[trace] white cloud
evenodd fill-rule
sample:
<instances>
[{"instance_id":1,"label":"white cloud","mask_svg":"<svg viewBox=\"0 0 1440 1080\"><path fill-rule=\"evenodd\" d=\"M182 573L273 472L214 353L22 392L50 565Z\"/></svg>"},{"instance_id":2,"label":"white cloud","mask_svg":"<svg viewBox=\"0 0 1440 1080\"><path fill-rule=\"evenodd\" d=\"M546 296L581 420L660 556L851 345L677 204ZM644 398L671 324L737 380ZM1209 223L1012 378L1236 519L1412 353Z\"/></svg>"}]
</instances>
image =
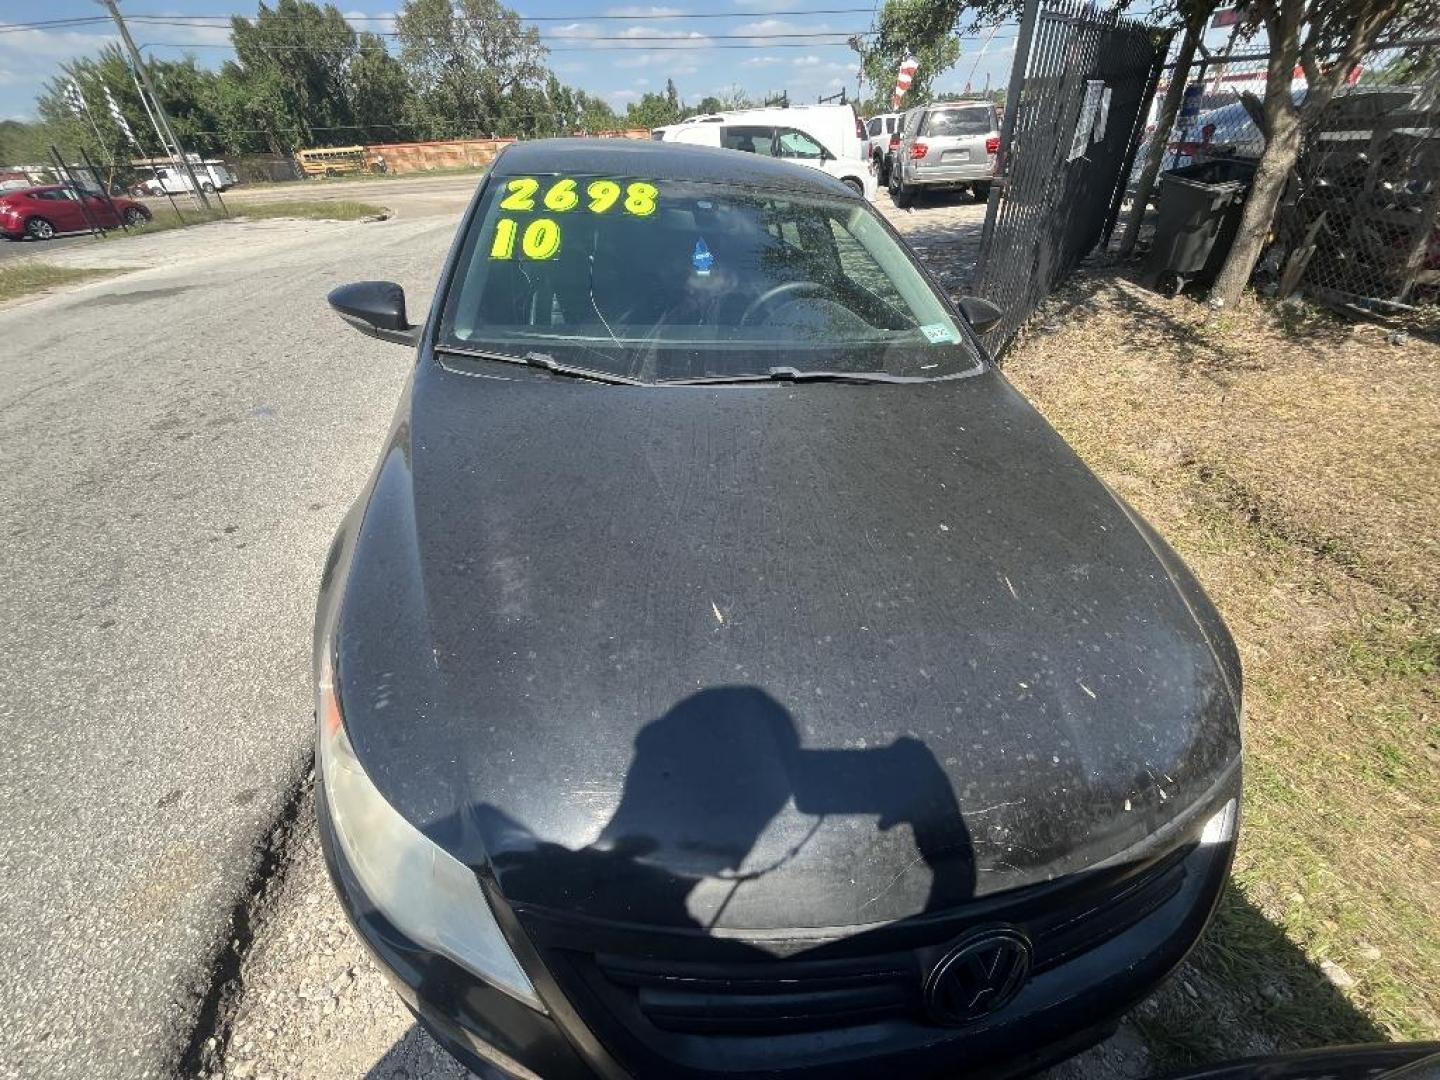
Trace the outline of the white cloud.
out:
<instances>
[{"instance_id":1,"label":"white cloud","mask_svg":"<svg viewBox=\"0 0 1440 1080\"><path fill-rule=\"evenodd\" d=\"M782 63L782 58L776 56L762 55L748 58L742 62L742 66L752 67L761 66L767 66Z\"/></svg>"},{"instance_id":2,"label":"white cloud","mask_svg":"<svg viewBox=\"0 0 1440 1080\"><path fill-rule=\"evenodd\" d=\"M733 0L736 6L748 9L762 11L785 11L798 6L799 0Z\"/></svg>"},{"instance_id":3,"label":"white cloud","mask_svg":"<svg viewBox=\"0 0 1440 1080\"><path fill-rule=\"evenodd\" d=\"M818 66L822 62L820 57L812 54L794 58L792 62L794 66L801 67Z\"/></svg>"},{"instance_id":4,"label":"white cloud","mask_svg":"<svg viewBox=\"0 0 1440 1080\"><path fill-rule=\"evenodd\" d=\"M605 13L610 16L625 17L644 17L667 16L684 14L683 9L661 5L628 5L608 9Z\"/></svg>"},{"instance_id":5,"label":"white cloud","mask_svg":"<svg viewBox=\"0 0 1440 1080\"><path fill-rule=\"evenodd\" d=\"M650 82L648 78L641 77L634 80L634 84L641 87L648 86Z\"/></svg>"},{"instance_id":6,"label":"white cloud","mask_svg":"<svg viewBox=\"0 0 1440 1080\"><path fill-rule=\"evenodd\" d=\"M673 30L666 28L659 28L642 25L627 27L620 35L613 35L626 38L645 40L655 38L661 38L669 40L689 42L705 42L709 40L706 35L694 30Z\"/></svg>"}]
</instances>

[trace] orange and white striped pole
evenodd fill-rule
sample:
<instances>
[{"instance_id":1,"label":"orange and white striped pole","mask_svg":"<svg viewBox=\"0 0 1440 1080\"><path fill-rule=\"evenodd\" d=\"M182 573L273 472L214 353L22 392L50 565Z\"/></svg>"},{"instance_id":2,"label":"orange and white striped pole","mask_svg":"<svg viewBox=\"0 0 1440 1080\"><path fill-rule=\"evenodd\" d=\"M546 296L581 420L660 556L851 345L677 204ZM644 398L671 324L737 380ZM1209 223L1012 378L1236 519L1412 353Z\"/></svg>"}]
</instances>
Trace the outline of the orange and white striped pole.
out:
<instances>
[{"instance_id":1,"label":"orange and white striped pole","mask_svg":"<svg viewBox=\"0 0 1440 1080\"><path fill-rule=\"evenodd\" d=\"M897 76L894 92L892 98L892 109L898 108L904 94L909 90L920 63L912 56L904 60L900 66Z\"/></svg>"}]
</instances>

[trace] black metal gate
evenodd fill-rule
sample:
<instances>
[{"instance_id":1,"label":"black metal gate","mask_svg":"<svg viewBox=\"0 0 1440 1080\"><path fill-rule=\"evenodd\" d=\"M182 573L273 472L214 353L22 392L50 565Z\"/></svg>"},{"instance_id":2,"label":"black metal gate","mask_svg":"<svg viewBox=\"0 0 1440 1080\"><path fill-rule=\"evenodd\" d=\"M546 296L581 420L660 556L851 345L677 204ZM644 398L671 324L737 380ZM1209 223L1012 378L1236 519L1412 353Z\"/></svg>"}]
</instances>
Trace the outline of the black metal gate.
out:
<instances>
[{"instance_id":1,"label":"black metal gate","mask_svg":"<svg viewBox=\"0 0 1440 1080\"><path fill-rule=\"evenodd\" d=\"M1037 305L1112 229L1141 132L1141 117L1152 96L1164 58L1167 38L1110 12L1100 12L1087 0L1029 0L1026 6L1009 87L995 186L991 192L972 291L1002 307L1006 317L984 337L994 353L1001 353Z\"/></svg>"}]
</instances>

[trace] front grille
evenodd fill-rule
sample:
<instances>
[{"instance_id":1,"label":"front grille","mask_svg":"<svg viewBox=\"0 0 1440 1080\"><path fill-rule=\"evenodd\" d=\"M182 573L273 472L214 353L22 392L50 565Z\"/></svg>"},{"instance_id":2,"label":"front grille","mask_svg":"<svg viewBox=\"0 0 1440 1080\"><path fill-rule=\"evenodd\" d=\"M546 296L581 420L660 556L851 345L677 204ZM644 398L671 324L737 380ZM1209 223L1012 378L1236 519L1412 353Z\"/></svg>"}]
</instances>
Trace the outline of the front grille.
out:
<instances>
[{"instance_id":1,"label":"front grille","mask_svg":"<svg viewBox=\"0 0 1440 1080\"><path fill-rule=\"evenodd\" d=\"M777 959L751 947L703 936L624 929L596 950L580 944L597 936L595 927L567 934L532 914L525 919L554 971L586 1018L604 1030L604 1013L635 1041L654 1048L670 1038L804 1035L892 1021L923 1023L921 991L923 975L967 929L999 922L1022 930L1033 945L1033 973L1043 972L1096 947L1152 913L1178 892L1186 876L1183 849L1151 865L1054 886L1039 886L973 902L963 910L892 925Z\"/></svg>"},{"instance_id":2,"label":"front grille","mask_svg":"<svg viewBox=\"0 0 1440 1080\"><path fill-rule=\"evenodd\" d=\"M640 1012L655 1026L664 1030L711 1034L770 1034L844 1026L906 1011L917 1003L919 981L913 952L849 960L713 965L641 960L599 953L593 960L600 973L611 984L634 992Z\"/></svg>"},{"instance_id":3,"label":"front grille","mask_svg":"<svg viewBox=\"0 0 1440 1080\"><path fill-rule=\"evenodd\" d=\"M640 1013L656 1027L667 1031L713 1034L774 1034L840 1027L920 1010L921 974L959 932L948 926L918 947L845 959L791 959L769 963L752 961L726 964L649 959L606 953L593 954L594 968L613 986L633 994ZM1103 943L1155 910L1179 890L1185 873L1182 861L1169 860L1102 897L1087 896L1076 905L1034 911L1005 921L1024 930L1034 950L1032 970L1040 973ZM978 922L996 922L997 913L989 913Z\"/></svg>"}]
</instances>

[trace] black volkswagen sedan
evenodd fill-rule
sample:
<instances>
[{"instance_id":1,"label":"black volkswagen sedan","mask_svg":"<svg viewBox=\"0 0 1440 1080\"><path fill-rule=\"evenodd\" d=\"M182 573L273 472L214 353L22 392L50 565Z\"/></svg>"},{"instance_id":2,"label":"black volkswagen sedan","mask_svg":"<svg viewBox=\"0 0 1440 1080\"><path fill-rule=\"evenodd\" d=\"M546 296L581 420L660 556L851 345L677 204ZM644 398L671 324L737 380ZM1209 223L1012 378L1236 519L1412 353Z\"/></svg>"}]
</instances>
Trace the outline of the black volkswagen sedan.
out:
<instances>
[{"instance_id":1,"label":"black volkswagen sedan","mask_svg":"<svg viewBox=\"0 0 1440 1080\"><path fill-rule=\"evenodd\" d=\"M416 349L414 369L372 480L342 525L325 567L315 635L320 823L332 879L352 922L422 1023L464 1063L488 1077L1007 1076L1029 1072L1100 1037L1182 959L1211 915L1233 851L1240 786L1240 668L1232 641L1211 603L1167 544L1089 470L989 361L974 332L999 314L980 300L952 304L868 203L825 175L750 155L648 142L568 140L513 145L499 156L468 209L426 319L412 326L398 285L373 281L336 289L330 303L360 330Z\"/></svg>"}]
</instances>

